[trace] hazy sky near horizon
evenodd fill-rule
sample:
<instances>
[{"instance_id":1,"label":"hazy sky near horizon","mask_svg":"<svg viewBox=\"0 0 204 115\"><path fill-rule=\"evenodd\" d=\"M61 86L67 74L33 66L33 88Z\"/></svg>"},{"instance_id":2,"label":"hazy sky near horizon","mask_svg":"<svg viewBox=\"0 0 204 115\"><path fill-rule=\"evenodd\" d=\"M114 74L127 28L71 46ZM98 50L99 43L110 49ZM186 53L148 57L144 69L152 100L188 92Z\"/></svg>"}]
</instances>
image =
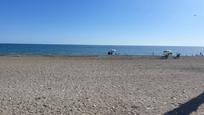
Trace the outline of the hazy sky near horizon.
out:
<instances>
[{"instance_id":1,"label":"hazy sky near horizon","mask_svg":"<svg viewBox=\"0 0 204 115\"><path fill-rule=\"evenodd\" d=\"M121 45L166 45L199 46L204 46L204 0L0 0L0 43L32 43L55 44L78 44Z\"/></svg>"}]
</instances>

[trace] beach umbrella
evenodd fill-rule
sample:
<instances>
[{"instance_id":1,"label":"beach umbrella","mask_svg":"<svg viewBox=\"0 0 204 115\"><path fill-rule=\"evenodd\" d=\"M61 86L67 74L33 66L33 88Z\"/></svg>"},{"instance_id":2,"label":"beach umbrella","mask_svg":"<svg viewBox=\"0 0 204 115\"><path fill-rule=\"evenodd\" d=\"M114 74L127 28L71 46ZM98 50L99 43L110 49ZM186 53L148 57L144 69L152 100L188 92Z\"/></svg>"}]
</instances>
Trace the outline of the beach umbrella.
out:
<instances>
[{"instance_id":1,"label":"beach umbrella","mask_svg":"<svg viewBox=\"0 0 204 115\"><path fill-rule=\"evenodd\" d=\"M173 54L171 50L164 50L163 53L163 55L172 55Z\"/></svg>"}]
</instances>

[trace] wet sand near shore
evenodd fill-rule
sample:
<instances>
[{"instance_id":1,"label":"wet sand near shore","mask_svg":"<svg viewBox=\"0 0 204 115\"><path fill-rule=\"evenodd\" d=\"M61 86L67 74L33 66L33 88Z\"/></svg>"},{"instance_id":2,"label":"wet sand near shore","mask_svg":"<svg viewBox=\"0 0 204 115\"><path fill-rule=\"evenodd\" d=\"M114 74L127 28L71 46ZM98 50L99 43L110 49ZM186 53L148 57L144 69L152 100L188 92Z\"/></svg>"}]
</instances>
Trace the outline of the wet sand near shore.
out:
<instances>
[{"instance_id":1,"label":"wet sand near shore","mask_svg":"<svg viewBox=\"0 0 204 115\"><path fill-rule=\"evenodd\" d=\"M78 57L74 56L70 57L59 57L55 56L51 57L45 56L0 56L0 115L29 115L43 114L48 115L52 114L75 115L158 115L168 115L181 114L185 115L189 114L196 115L204 115L204 57L181 57L181 59L159 59L159 57L137 56L102 56Z\"/></svg>"}]
</instances>

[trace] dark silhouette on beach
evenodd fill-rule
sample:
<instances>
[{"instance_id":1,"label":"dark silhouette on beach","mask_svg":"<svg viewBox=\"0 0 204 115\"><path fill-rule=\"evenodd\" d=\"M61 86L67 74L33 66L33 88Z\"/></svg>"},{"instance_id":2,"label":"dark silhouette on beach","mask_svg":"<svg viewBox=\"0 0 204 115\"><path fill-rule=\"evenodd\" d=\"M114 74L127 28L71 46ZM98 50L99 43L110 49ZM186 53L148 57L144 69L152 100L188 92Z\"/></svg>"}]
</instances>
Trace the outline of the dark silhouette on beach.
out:
<instances>
[{"instance_id":1,"label":"dark silhouette on beach","mask_svg":"<svg viewBox=\"0 0 204 115\"><path fill-rule=\"evenodd\" d=\"M164 114L165 115L190 115L190 114L198 109L198 107L204 103L204 91L203 93L187 102L183 104L182 104L177 108Z\"/></svg>"}]
</instances>

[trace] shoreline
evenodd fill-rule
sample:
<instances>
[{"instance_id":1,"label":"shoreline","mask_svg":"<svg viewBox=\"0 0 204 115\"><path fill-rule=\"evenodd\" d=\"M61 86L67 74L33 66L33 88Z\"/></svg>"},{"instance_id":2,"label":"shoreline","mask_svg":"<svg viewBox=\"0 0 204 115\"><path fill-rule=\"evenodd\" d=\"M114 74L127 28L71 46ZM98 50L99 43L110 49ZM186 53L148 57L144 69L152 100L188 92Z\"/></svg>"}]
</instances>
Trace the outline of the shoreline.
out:
<instances>
[{"instance_id":1,"label":"shoreline","mask_svg":"<svg viewBox=\"0 0 204 115\"><path fill-rule=\"evenodd\" d=\"M110 58L115 59L120 58L118 59L123 58L125 58L123 59L128 58L147 58L147 59L149 58L165 60L166 59L161 59L161 56L157 55L152 56L154 55L0 55L0 57L43 57L47 58L45 57L50 58L48 57L53 58L51 57L56 58L97 58L95 59L100 58ZM181 56L180 59L185 58L204 58L204 56ZM174 56L171 56L167 59L173 59Z\"/></svg>"}]
</instances>

